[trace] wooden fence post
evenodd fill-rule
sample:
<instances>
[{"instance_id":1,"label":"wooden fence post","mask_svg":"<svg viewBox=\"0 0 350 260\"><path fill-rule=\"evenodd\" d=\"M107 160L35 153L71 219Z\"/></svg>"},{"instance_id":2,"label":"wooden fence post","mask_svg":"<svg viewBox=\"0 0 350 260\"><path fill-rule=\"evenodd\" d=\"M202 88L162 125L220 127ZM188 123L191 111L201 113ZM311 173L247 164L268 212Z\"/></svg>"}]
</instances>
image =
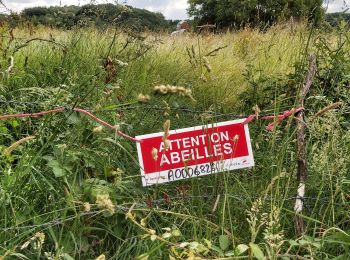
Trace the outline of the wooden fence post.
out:
<instances>
[{"instance_id":1,"label":"wooden fence post","mask_svg":"<svg viewBox=\"0 0 350 260\"><path fill-rule=\"evenodd\" d=\"M297 161L298 165L297 170L297 180L299 183L295 205L294 210L296 214L295 223L296 233L298 237L302 235L305 231L305 225L303 217L299 215L302 214L304 201L305 189L305 183L307 176L307 157L305 143L305 128L306 124L304 120L304 111L302 110L296 114L297 122ZM316 72L316 56L312 54L309 58L309 68L302 87L298 95L298 103L299 107L304 107L304 102L305 98L308 93L312 83L314 77Z\"/></svg>"}]
</instances>

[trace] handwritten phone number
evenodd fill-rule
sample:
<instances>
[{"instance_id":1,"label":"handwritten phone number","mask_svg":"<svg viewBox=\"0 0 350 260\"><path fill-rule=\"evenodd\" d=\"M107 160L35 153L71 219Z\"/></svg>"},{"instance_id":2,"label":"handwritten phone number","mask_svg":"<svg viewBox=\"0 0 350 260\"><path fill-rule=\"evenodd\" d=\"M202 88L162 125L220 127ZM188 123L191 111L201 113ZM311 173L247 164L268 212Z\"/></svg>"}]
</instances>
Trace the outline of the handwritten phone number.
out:
<instances>
[{"instance_id":1,"label":"handwritten phone number","mask_svg":"<svg viewBox=\"0 0 350 260\"><path fill-rule=\"evenodd\" d=\"M172 181L172 180L189 178L194 177L196 177L202 174L208 174L213 173L220 172L220 163L208 163L208 164L193 166L186 167L181 169L171 170L168 171L168 180Z\"/></svg>"}]
</instances>

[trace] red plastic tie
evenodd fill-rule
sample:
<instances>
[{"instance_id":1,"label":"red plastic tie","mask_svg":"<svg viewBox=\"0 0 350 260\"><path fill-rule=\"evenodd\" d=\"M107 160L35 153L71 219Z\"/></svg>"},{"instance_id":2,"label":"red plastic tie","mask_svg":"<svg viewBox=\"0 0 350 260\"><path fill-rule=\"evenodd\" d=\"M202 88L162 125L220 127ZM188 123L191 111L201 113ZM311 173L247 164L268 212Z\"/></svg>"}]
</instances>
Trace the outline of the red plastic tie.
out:
<instances>
[{"instance_id":1,"label":"red plastic tie","mask_svg":"<svg viewBox=\"0 0 350 260\"><path fill-rule=\"evenodd\" d=\"M99 118L88 111L80 108L74 108L73 111L85 114L102 125L109 128L113 130L119 135L125 138L135 142L142 142L142 140L139 140L128 135L122 132L115 127L104 121ZM18 114L4 115L0 116L0 120L5 119L16 118L33 117L37 117L53 113L59 113L64 112L67 110L64 108L59 108L52 110L44 111L36 113L26 113Z\"/></svg>"},{"instance_id":2,"label":"red plastic tie","mask_svg":"<svg viewBox=\"0 0 350 260\"><path fill-rule=\"evenodd\" d=\"M256 117L255 113L254 115L252 115L248 116L244 122L241 124L245 125L248 124L253 121Z\"/></svg>"},{"instance_id":3,"label":"red plastic tie","mask_svg":"<svg viewBox=\"0 0 350 260\"><path fill-rule=\"evenodd\" d=\"M294 108L290 110L284 111L282 115L277 115L277 119L276 122L273 122L269 124L266 128L268 131L273 131L275 124L277 124L284 120L285 119L299 112L304 110L304 107L300 107L296 109L294 109ZM256 119L274 121L276 118L276 116L265 116L257 118L257 115L254 114L247 117L245 121L241 124L245 125L251 122Z\"/></svg>"}]
</instances>

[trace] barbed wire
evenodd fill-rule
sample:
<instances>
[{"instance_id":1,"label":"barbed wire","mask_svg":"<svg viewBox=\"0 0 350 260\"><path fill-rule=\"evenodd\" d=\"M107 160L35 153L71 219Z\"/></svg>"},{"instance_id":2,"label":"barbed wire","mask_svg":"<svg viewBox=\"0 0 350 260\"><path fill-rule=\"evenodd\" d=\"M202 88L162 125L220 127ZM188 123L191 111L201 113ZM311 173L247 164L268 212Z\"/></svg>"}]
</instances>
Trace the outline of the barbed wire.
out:
<instances>
[{"instance_id":1,"label":"barbed wire","mask_svg":"<svg viewBox=\"0 0 350 260\"><path fill-rule=\"evenodd\" d=\"M12 104L19 105L36 106L41 106L45 103L33 102L24 101L10 100L6 100L0 99L0 105L3 104Z\"/></svg>"},{"instance_id":2,"label":"barbed wire","mask_svg":"<svg viewBox=\"0 0 350 260\"><path fill-rule=\"evenodd\" d=\"M116 131L116 133L127 139L137 142L142 142L122 132L115 127L93 114L102 113L127 111L139 109L143 110L143 118L149 111L154 110L161 111L165 114L170 114L171 112L182 113L189 113L193 115L199 115L204 120L211 120L221 118L237 118L246 119L241 123L245 125L250 123L254 120L265 120L270 121L265 130L272 132L275 126L288 117L295 115L301 111L305 111L305 107L301 107L284 110L279 107L262 111L258 111L253 114L249 114L225 113L214 111L211 109L203 111L192 108L178 107L171 108L168 104L164 107L158 105L140 104L136 105L136 101L125 104L112 105L112 108L93 110L85 109L76 107L77 102L71 107L60 107L57 105L52 105L50 110L47 109L47 103L43 111L33 112L33 108L31 108L31 112L14 114L0 115L0 119L35 117L56 113L70 112L71 113L76 112L85 114L100 124ZM42 107L45 103L0 99L0 104L6 104L38 106ZM316 113L315 117L336 108L343 103L339 102L331 105ZM155 123L159 121L162 113L157 113L156 119ZM280 109L284 112L281 114Z\"/></svg>"},{"instance_id":3,"label":"barbed wire","mask_svg":"<svg viewBox=\"0 0 350 260\"><path fill-rule=\"evenodd\" d=\"M249 197L241 195L233 194L218 194L214 195L180 196L176 196L168 198L164 198L152 200L152 205L146 202L131 202L128 204L132 204L137 207L151 209L157 207L165 206L170 206L180 201L192 199L205 199L216 198L219 196L225 196L234 200L242 202L251 202L262 197L256 196ZM7 228L0 228L1 231L6 232L13 230L36 229L41 229L64 224L66 222L76 219L77 217L92 216L92 217L97 216L105 212L105 210L97 210L99 211L80 212L78 214L64 218L58 218L44 223L33 225L16 226L12 226ZM328 197L311 197L304 197L303 199L306 208L310 210L311 205L310 201L318 201L322 203L328 203L332 200ZM121 205L115 205L116 209L121 212L125 213L129 212L132 207L128 207ZM293 201L301 198L294 196L290 197L284 198L278 201ZM264 200L270 202L277 200L273 198L267 197ZM343 203L337 203L332 202L334 205L341 206L346 205Z\"/></svg>"},{"instance_id":4,"label":"barbed wire","mask_svg":"<svg viewBox=\"0 0 350 260\"><path fill-rule=\"evenodd\" d=\"M79 215L70 216L64 219L60 218L44 223L40 224L23 226L14 226L7 228L1 228L0 230L4 231L4 232L12 230L30 229L33 228L33 229L38 228L49 227L63 224L68 221L73 220L78 217L87 216L95 216L104 212L103 210L98 210L100 211L81 212L80 211Z\"/></svg>"},{"instance_id":5,"label":"barbed wire","mask_svg":"<svg viewBox=\"0 0 350 260\"><path fill-rule=\"evenodd\" d=\"M226 113L210 110L200 110L192 108L186 107L173 107L156 105L144 104L131 104L133 105L127 104L124 105L119 103L118 107L111 109L101 109L95 110L85 109L88 111L96 113L106 113L113 112L128 111L140 109L147 109L151 110L167 112L168 111L192 114L202 115L206 115L214 117L233 117L242 118L247 117L252 114L234 113L232 112ZM12 100L6 100L0 99L0 104L8 104L34 106L41 106L50 105L50 107L57 108L63 107L68 110L71 108L68 106L63 106L43 103L35 102L22 101ZM262 112L259 113L259 116L266 116L271 114L271 113L280 111L284 109L290 108L290 106L282 106L277 108L271 109L266 109ZM305 111L313 111L309 109L305 109Z\"/></svg>"}]
</instances>

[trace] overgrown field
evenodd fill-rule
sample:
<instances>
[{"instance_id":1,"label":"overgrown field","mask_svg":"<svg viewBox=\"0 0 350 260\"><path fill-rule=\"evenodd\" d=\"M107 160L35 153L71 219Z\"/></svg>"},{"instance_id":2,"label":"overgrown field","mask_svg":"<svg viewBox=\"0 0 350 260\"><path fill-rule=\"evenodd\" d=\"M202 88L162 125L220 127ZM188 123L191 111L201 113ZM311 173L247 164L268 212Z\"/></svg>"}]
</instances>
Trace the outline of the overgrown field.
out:
<instances>
[{"instance_id":1,"label":"overgrown field","mask_svg":"<svg viewBox=\"0 0 350 260\"><path fill-rule=\"evenodd\" d=\"M350 34L344 26L330 32L289 24L272 27L265 33L250 29L218 35L200 35L190 34L172 38L166 35L143 35L115 30L77 29L62 31L46 28L19 27L12 30L6 26L1 27L1 52L0 115L38 112L61 107L67 108L66 112L37 117L0 120L0 259L268 259L350 259L350 123L349 107L350 89ZM87 109L131 136L163 131L163 123L170 118L172 129L242 118L255 113L274 115L297 106L296 99L308 69L308 57L312 52L317 58L317 72L305 104L308 175L303 215L306 226L305 236L298 237L295 231L294 205L298 187L296 153L296 119L291 117L278 124L271 133L266 130L267 121L254 121L249 124L256 166L250 169L217 174L146 188L142 188L135 143L120 136L87 117L69 110L75 107ZM153 88L163 85L185 87L187 92L159 94ZM342 104L322 110L337 102Z\"/></svg>"}]
</instances>

